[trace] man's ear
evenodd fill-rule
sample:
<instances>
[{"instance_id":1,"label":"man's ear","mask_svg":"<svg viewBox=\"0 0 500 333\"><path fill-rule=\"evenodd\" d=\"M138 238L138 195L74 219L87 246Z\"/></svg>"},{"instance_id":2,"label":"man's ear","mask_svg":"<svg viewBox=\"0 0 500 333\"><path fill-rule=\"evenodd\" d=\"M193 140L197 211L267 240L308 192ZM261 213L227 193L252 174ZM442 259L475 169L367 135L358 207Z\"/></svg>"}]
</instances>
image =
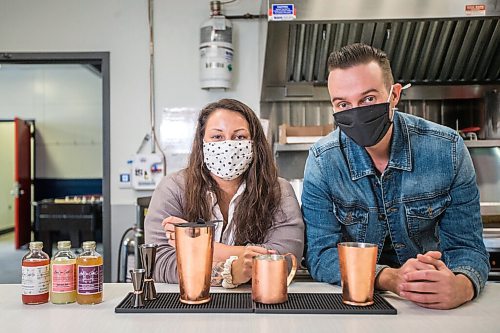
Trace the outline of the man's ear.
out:
<instances>
[{"instance_id":1,"label":"man's ear","mask_svg":"<svg viewBox=\"0 0 500 333\"><path fill-rule=\"evenodd\" d=\"M391 107L395 107L399 102L401 95L402 89L402 85L399 83L395 83L393 86L391 100Z\"/></svg>"}]
</instances>

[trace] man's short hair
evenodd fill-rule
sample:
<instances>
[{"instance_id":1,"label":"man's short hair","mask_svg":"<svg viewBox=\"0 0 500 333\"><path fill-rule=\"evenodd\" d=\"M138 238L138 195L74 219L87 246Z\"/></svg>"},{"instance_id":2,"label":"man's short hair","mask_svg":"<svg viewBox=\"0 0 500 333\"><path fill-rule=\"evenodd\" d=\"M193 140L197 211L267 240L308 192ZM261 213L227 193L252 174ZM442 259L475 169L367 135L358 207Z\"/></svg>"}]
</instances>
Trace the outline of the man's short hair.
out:
<instances>
[{"instance_id":1,"label":"man's short hair","mask_svg":"<svg viewBox=\"0 0 500 333\"><path fill-rule=\"evenodd\" d=\"M332 52L329 56L328 61L328 68L329 72L335 69L346 69L357 65L366 64L374 61L381 67L383 75L384 82L388 90L394 82L389 60L385 52L366 44L358 43L343 46L340 50Z\"/></svg>"}]
</instances>

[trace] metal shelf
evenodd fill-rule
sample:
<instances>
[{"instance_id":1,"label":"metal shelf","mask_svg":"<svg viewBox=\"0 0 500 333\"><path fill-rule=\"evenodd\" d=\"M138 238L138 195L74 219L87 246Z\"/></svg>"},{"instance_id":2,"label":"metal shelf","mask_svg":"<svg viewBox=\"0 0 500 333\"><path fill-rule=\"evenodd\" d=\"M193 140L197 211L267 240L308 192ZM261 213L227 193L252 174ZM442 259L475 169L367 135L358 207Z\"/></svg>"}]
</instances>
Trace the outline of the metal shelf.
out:
<instances>
[{"instance_id":1,"label":"metal shelf","mask_svg":"<svg viewBox=\"0 0 500 333\"><path fill-rule=\"evenodd\" d=\"M500 140L465 140L465 145L470 148L479 147L485 148L492 147L500 147Z\"/></svg>"},{"instance_id":2,"label":"metal shelf","mask_svg":"<svg viewBox=\"0 0 500 333\"><path fill-rule=\"evenodd\" d=\"M281 152L304 151L308 151L313 144L312 143L292 144L284 144L274 143L274 152ZM500 140L464 140L466 147L481 147L485 148L490 147L500 147Z\"/></svg>"},{"instance_id":3,"label":"metal shelf","mask_svg":"<svg viewBox=\"0 0 500 333\"><path fill-rule=\"evenodd\" d=\"M309 149L313 144L313 143L290 144L283 144L275 143L274 146L274 151L277 152L285 152L304 151L308 151Z\"/></svg>"},{"instance_id":4,"label":"metal shelf","mask_svg":"<svg viewBox=\"0 0 500 333\"><path fill-rule=\"evenodd\" d=\"M500 202L482 202L480 203L481 215L484 216L492 216L492 217L496 216L500 218Z\"/></svg>"}]
</instances>

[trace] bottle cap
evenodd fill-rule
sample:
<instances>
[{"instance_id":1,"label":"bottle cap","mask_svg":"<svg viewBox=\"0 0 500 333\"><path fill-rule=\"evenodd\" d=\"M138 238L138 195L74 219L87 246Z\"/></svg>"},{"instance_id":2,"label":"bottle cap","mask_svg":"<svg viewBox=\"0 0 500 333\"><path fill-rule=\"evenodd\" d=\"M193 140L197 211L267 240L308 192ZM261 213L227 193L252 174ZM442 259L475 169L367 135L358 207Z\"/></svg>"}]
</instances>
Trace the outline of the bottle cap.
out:
<instances>
[{"instance_id":1,"label":"bottle cap","mask_svg":"<svg viewBox=\"0 0 500 333\"><path fill-rule=\"evenodd\" d=\"M64 249L71 249L71 241L58 241L57 246L57 247L59 250Z\"/></svg>"},{"instance_id":2,"label":"bottle cap","mask_svg":"<svg viewBox=\"0 0 500 333\"><path fill-rule=\"evenodd\" d=\"M86 241L82 243L82 248L85 250L91 249L95 249L96 247L96 242L94 241Z\"/></svg>"},{"instance_id":3,"label":"bottle cap","mask_svg":"<svg viewBox=\"0 0 500 333\"><path fill-rule=\"evenodd\" d=\"M42 250L43 246L43 242L39 241L32 241L34 242L30 242L29 247L30 250L34 250L34 249L38 250Z\"/></svg>"}]
</instances>

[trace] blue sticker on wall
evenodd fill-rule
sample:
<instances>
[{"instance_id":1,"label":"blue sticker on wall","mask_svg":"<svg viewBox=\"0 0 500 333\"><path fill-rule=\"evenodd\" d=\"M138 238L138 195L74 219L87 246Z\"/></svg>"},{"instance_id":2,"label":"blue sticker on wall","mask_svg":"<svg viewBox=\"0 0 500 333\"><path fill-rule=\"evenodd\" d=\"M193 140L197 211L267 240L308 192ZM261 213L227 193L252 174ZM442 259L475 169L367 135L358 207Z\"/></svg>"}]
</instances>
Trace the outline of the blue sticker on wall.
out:
<instances>
[{"instance_id":1,"label":"blue sticker on wall","mask_svg":"<svg viewBox=\"0 0 500 333\"><path fill-rule=\"evenodd\" d=\"M295 20L296 18L296 12L295 5L293 4L272 4L271 8L269 9L268 18L271 21L288 21Z\"/></svg>"}]
</instances>

